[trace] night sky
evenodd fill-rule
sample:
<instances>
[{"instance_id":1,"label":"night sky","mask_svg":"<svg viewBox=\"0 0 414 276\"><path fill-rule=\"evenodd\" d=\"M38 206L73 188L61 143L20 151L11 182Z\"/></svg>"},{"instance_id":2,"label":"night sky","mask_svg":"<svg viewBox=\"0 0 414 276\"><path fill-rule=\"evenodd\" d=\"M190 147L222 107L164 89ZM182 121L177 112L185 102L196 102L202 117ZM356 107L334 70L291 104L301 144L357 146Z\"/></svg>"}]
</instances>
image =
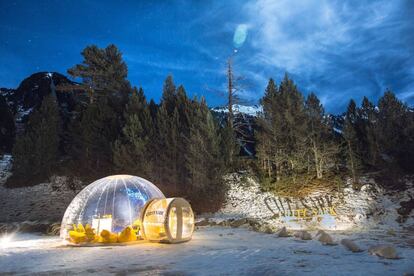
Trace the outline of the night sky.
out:
<instances>
[{"instance_id":1,"label":"night sky","mask_svg":"<svg viewBox=\"0 0 414 276\"><path fill-rule=\"evenodd\" d=\"M66 74L67 69L82 60L80 53L85 46L92 44L104 47L112 42L119 47L127 64L132 85L143 87L147 97L158 100L161 94L163 81L168 74L173 74L176 84L183 84L190 95L205 95L210 106L222 105L226 100L220 95L225 89L225 60L233 54L236 75L244 76L242 95L246 102L255 104L262 95L269 77L273 77L278 83L287 71L305 94L315 91L329 112L343 112L350 97L360 102L364 94L374 101L389 87L404 101L414 105L414 1L383 0L377 1L270 1L265 0L251 1L226 0L222 1L78 1L58 0L18 1L0 0L0 87L15 88L26 76L39 71L56 71Z\"/></svg>"}]
</instances>

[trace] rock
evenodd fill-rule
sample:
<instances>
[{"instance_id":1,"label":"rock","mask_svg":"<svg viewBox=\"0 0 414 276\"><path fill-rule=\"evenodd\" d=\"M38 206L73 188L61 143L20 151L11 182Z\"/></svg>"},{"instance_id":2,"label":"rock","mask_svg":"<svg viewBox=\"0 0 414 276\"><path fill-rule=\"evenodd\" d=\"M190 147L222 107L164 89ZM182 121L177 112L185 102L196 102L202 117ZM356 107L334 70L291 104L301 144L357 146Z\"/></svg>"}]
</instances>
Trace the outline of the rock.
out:
<instances>
[{"instance_id":1,"label":"rock","mask_svg":"<svg viewBox=\"0 0 414 276\"><path fill-rule=\"evenodd\" d=\"M230 226L230 222L226 220L224 220L218 223L217 224L217 225L222 226Z\"/></svg>"},{"instance_id":2,"label":"rock","mask_svg":"<svg viewBox=\"0 0 414 276\"><path fill-rule=\"evenodd\" d=\"M414 208L414 197L413 199L410 195L410 200L400 202L401 207L397 209L398 214L401 216L400 220L404 223Z\"/></svg>"},{"instance_id":3,"label":"rock","mask_svg":"<svg viewBox=\"0 0 414 276\"><path fill-rule=\"evenodd\" d=\"M247 223L247 219L245 218L241 218L243 219L237 219L232 221L230 224L231 227L239 227Z\"/></svg>"},{"instance_id":4,"label":"rock","mask_svg":"<svg viewBox=\"0 0 414 276\"><path fill-rule=\"evenodd\" d=\"M266 223L261 224L259 223L255 223L251 224L249 223L251 230L258 232L269 234L271 234L275 233L275 229L273 227Z\"/></svg>"},{"instance_id":5,"label":"rock","mask_svg":"<svg viewBox=\"0 0 414 276\"><path fill-rule=\"evenodd\" d=\"M392 246L382 245L378 245L380 246L374 246L372 247L368 250L370 254L378 256L383 258L390 259L397 259L399 258L397 254L396 249Z\"/></svg>"},{"instance_id":6,"label":"rock","mask_svg":"<svg viewBox=\"0 0 414 276\"><path fill-rule=\"evenodd\" d=\"M287 227L284 227L282 228L276 232L276 235L279 237L290 237L290 236L286 228Z\"/></svg>"},{"instance_id":7,"label":"rock","mask_svg":"<svg viewBox=\"0 0 414 276\"><path fill-rule=\"evenodd\" d=\"M302 240L312 240L311 234L308 232L304 230L299 230L301 231L297 231L293 234L294 236L295 237Z\"/></svg>"},{"instance_id":8,"label":"rock","mask_svg":"<svg viewBox=\"0 0 414 276\"><path fill-rule=\"evenodd\" d=\"M260 222L256 219L250 218L246 218L247 223L254 231L258 231L258 229L260 226Z\"/></svg>"},{"instance_id":9,"label":"rock","mask_svg":"<svg viewBox=\"0 0 414 276\"><path fill-rule=\"evenodd\" d=\"M261 222L257 219L253 218L246 218L246 221L249 225L258 224Z\"/></svg>"},{"instance_id":10,"label":"rock","mask_svg":"<svg viewBox=\"0 0 414 276\"><path fill-rule=\"evenodd\" d=\"M265 225L261 227L261 232L268 234L272 234L276 232L275 231L270 225Z\"/></svg>"},{"instance_id":11,"label":"rock","mask_svg":"<svg viewBox=\"0 0 414 276\"><path fill-rule=\"evenodd\" d=\"M333 239L329 234L322 230L319 230L316 236L317 238L319 235L318 241L319 241L324 245L336 245L336 244L333 240Z\"/></svg>"},{"instance_id":12,"label":"rock","mask_svg":"<svg viewBox=\"0 0 414 276\"><path fill-rule=\"evenodd\" d=\"M342 238L341 243L344 247L350 251L355 253L364 251L358 247L358 245L351 240L349 239L343 239Z\"/></svg>"},{"instance_id":13,"label":"rock","mask_svg":"<svg viewBox=\"0 0 414 276\"><path fill-rule=\"evenodd\" d=\"M247 223L247 219L245 218L241 218L243 219L237 219L231 222L230 225L231 227L235 227L233 228L239 227Z\"/></svg>"},{"instance_id":14,"label":"rock","mask_svg":"<svg viewBox=\"0 0 414 276\"><path fill-rule=\"evenodd\" d=\"M209 225L209 221L208 219L204 219L195 223L195 226L207 226Z\"/></svg>"}]
</instances>

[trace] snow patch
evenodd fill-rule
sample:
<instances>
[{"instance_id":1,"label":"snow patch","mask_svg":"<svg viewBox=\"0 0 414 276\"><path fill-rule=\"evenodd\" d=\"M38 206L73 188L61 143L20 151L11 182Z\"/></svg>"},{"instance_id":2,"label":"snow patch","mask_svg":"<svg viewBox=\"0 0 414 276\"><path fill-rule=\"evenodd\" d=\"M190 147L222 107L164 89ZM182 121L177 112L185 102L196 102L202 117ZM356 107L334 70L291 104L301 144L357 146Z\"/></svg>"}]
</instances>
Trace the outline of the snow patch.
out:
<instances>
[{"instance_id":1,"label":"snow patch","mask_svg":"<svg viewBox=\"0 0 414 276\"><path fill-rule=\"evenodd\" d=\"M344 132L340 129L335 127L333 127L334 132L339 133L337 134L341 134Z\"/></svg>"},{"instance_id":2,"label":"snow patch","mask_svg":"<svg viewBox=\"0 0 414 276\"><path fill-rule=\"evenodd\" d=\"M13 160L12 155L6 155L3 155L0 160L0 185L2 185L7 179L7 178L11 176L12 160Z\"/></svg>"},{"instance_id":3,"label":"snow patch","mask_svg":"<svg viewBox=\"0 0 414 276\"><path fill-rule=\"evenodd\" d=\"M33 108L34 107L25 109L20 105L19 107L18 105L18 108L16 116L16 122L18 123L22 122L22 120L32 112Z\"/></svg>"},{"instance_id":4,"label":"snow patch","mask_svg":"<svg viewBox=\"0 0 414 276\"><path fill-rule=\"evenodd\" d=\"M257 116L258 114L259 113L263 111L262 106L259 105L249 106L235 104L234 106L233 104L233 109L234 113L241 113L246 114L252 116ZM228 107L217 107L212 109L213 111L218 112L228 113L229 112Z\"/></svg>"}]
</instances>

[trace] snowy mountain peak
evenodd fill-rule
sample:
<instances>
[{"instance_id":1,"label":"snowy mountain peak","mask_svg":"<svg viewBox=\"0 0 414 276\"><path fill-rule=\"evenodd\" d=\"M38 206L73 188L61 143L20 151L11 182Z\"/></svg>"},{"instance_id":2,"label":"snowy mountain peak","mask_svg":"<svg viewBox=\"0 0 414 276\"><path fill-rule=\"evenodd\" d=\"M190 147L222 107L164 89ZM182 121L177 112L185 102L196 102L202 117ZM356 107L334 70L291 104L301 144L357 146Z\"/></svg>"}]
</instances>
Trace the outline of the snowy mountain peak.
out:
<instances>
[{"instance_id":1,"label":"snowy mountain peak","mask_svg":"<svg viewBox=\"0 0 414 276\"><path fill-rule=\"evenodd\" d=\"M252 116L257 116L257 114L263 110L261 105L254 105L250 106L235 104L233 107L234 113L241 113L246 114ZM227 106L223 106L225 107L218 107L212 108L213 111L218 112L228 113L229 111Z\"/></svg>"}]
</instances>

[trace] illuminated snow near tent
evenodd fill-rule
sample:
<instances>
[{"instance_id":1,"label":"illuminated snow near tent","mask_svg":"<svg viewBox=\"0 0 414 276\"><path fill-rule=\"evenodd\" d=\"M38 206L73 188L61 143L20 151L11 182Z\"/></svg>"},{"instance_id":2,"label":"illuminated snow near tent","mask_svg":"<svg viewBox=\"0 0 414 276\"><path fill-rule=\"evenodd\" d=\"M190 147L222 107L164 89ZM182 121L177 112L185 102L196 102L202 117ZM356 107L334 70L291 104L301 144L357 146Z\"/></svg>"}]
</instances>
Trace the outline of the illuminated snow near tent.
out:
<instances>
[{"instance_id":1,"label":"illuminated snow near tent","mask_svg":"<svg viewBox=\"0 0 414 276\"><path fill-rule=\"evenodd\" d=\"M164 194L152 183L140 177L127 175L116 175L103 178L96 181L84 188L73 200L68 207L65 213L62 221L61 234L61 238L68 238L68 231L72 229L73 225L83 224L82 225L90 224L98 232L105 229L112 232L118 232L126 227L134 224L139 218L141 209L148 200L156 198L165 198Z\"/></svg>"}]
</instances>

